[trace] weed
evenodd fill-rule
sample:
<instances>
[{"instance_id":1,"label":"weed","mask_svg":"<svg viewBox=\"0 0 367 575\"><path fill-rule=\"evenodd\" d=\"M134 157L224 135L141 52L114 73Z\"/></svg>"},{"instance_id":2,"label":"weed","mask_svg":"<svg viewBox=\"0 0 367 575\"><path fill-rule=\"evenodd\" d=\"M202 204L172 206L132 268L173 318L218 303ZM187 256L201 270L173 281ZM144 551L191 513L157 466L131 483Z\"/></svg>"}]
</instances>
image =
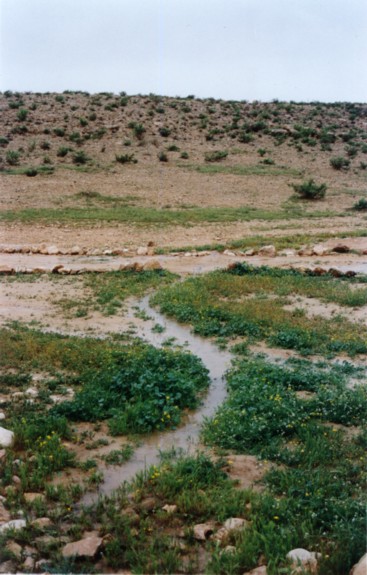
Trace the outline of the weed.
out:
<instances>
[{"instance_id":1,"label":"weed","mask_svg":"<svg viewBox=\"0 0 367 575\"><path fill-rule=\"evenodd\" d=\"M218 150L211 152L207 152L205 155L205 161L208 162L216 162L220 161L224 159L228 156L228 151Z\"/></svg>"}]
</instances>

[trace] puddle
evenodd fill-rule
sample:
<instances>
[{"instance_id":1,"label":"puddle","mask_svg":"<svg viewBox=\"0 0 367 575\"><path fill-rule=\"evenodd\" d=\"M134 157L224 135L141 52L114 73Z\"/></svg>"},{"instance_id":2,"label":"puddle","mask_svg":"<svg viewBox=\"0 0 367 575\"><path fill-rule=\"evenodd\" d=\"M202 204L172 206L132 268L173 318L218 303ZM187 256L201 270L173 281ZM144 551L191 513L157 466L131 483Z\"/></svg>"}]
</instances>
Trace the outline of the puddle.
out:
<instances>
[{"instance_id":1,"label":"puddle","mask_svg":"<svg viewBox=\"0 0 367 575\"><path fill-rule=\"evenodd\" d=\"M149 295L136 304L140 312L144 312L150 319L144 322L136 322L138 336L154 346L159 347L168 339L175 338L175 344L184 345L185 349L193 353L201 359L209 371L210 381L210 387L199 409L186 415L184 424L175 430L163 432L157 432L144 439L144 443L136 449L132 458L122 466L108 468L104 473L104 481L99 487L98 494L89 494L84 498L83 503L91 504L100 495L106 495L118 487L125 481L129 481L139 472L159 463L159 451L180 448L186 451L194 450L198 443L200 431L204 418L212 416L217 408L223 401L226 395L226 383L223 375L229 367L233 356L228 352L219 350L214 344L190 332L190 328L180 325L164 316L149 306ZM151 332L152 327L158 323L165 330L161 333ZM134 323L134 309L129 308L128 315Z\"/></svg>"}]
</instances>

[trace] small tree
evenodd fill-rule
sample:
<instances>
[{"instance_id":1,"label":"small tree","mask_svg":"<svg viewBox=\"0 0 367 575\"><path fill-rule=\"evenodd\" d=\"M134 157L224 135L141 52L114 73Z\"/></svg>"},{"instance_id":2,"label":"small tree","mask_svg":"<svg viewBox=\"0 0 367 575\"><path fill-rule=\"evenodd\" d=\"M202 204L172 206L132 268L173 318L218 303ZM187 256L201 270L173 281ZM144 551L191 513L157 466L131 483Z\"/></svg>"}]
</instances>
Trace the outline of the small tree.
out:
<instances>
[{"instance_id":1,"label":"small tree","mask_svg":"<svg viewBox=\"0 0 367 575\"><path fill-rule=\"evenodd\" d=\"M325 195L327 188L326 184L322 184L318 185L315 183L313 179L307 181L300 184L292 184L292 187L297 194L303 199L311 200L322 199Z\"/></svg>"}]
</instances>

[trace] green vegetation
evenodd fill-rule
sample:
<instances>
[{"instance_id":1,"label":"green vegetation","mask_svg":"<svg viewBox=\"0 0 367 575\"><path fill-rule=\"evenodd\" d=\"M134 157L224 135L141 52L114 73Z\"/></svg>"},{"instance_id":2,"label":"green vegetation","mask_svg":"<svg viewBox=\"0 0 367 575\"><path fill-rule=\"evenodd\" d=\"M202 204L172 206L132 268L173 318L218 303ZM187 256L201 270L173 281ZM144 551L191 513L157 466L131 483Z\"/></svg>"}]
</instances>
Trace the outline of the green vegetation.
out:
<instances>
[{"instance_id":1,"label":"green vegetation","mask_svg":"<svg viewBox=\"0 0 367 575\"><path fill-rule=\"evenodd\" d=\"M326 184L321 184L317 185L312 178L309 180L304 182L300 184L292 184L292 187L296 193L303 199L311 200L322 199L324 198L327 188Z\"/></svg>"},{"instance_id":2,"label":"green vegetation","mask_svg":"<svg viewBox=\"0 0 367 575\"><path fill-rule=\"evenodd\" d=\"M217 162L227 158L228 154L228 151L222 150L215 150L217 151L210 152L206 152L205 155L205 161L208 162Z\"/></svg>"},{"instance_id":3,"label":"green vegetation","mask_svg":"<svg viewBox=\"0 0 367 575\"><path fill-rule=\"evenodd\" d=\"M330 165L336 170L348 170L350 166L350 160L341 156L337 156L330 159Z\"/></svg>"},{"instance_id":4,"label":"green vegetation","mask_svg":"<svg viewBox=\"0 0 367 575\"><path fill-rule=\"evenodd\" d=\"M331 216L333 212L306 212L301 209L291 208L277 211L260 209L245 206L236 208L222 207L175 209L161 209L130 206L117 206L112 209L96 207L76 208L33 208L0 212L0 221L21 221L25 223L30 223L38 221L51 222L55 221L64 222L85 222L102 221L111 222L115 221L124 222L130 222L138 224L181 225L204 222L225 222L258 220L271 221L298 219L303 217L312 218L327 217Z\"/></svg>"},{"instance_id":5,"label":"green vegetation","mask_svg":"<svg viewBox=\"0 0 367 575\"><path fill-rule=\"evenodd\" d=\"M360 200L353 205L353 209L357 211L367 211L367 199L363 198L360 199Z\"/></svg>"},{"instance_id":6,"label":"green vegetation","mask_svg":"<svg viewBox=\"0 0 367 575\"><path fill-rule=\"evenodd\" d=\"M129 163L136 164L138 160L135 158L134 154L122 154L120 155L115 155L116 162L123 164Z\"/></svg>"},{"instance_id":7,"label":"green vegetation","mask_svg":"<svg viewBox=\"0 0 367 575\"><path fill-rule=\"evenodd\" d=\"M231 174L241 176L248 176L252 175L261 176L294 176L292 177L302 176L302 171L292 168L278 166L280 167L270 167L264 164L250 165L239 165L227 166L214 164L204 165L196 165L182 164L182 167L205 174Z\"/></svg>"},{"instance_id":8,"label":"green vegetation","mask_svg":"<svg viewBox=\"0 0 367 575\"><path fill-rule=\"evenodd\" d=\"M136 346L114 354L112 362L104 365L100 370L87 373L83 379L83 386L72 401L67 401L53 408L53 412L74 421L92 421L108 419L110 431L114 436L130 433L146 433L156 429L163 429L179 423L182 409L198 407L197 394L208 386L207 372L198 359L190 354L172 350L158 350L150 346Z\"/></svg>"},{"instance_id":9,"label":"green vegetation","mask_svg":"<svg viewBox=\"0 0 367 575\"><path fill-rule=\"evenodd\" d=\"M291 294L306 295L336 302L342 305L363 305L366 301L367 291L363 288L356 292L349 288L348 282L342 283L331 277L310 277L294 270L281 270L266 268L253 268L244 264L235 264L231 270L223 272L214 272L202 277L191 278L182 283L164 289L153 297L153 303L159 305L162 312L175 317L178 321L193 324L195 332L205 336L232 338L240 336L249 341L263 340L273 346L296 350L304 354L315 353L333 354L343 352L351 355L367 353L367 338L363 326L351 323L341 315L329 320L319 317L307 317L302 310L283 308L289 301L285 298Z\"/></svg>"}]
</instances>

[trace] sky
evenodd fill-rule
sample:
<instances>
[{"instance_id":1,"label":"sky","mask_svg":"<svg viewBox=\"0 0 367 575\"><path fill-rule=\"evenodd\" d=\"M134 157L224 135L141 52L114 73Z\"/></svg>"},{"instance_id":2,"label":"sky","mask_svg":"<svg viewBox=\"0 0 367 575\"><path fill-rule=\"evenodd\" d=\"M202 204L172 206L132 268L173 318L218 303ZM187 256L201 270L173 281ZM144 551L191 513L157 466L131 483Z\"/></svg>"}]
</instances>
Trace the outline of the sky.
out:
<instances>
[{"instance_id":1,"label":"sky","mask_svg":"<svg viewBox=\"0 0 367 575\"><path fill-rule=\"evenodd\" d=\"M93 93L102 91L179 96L195 95L200 98L209 97L238 100L346 101L367 102L367 0L0 0L0 91L61 92L65 90L81 90Z\"/></svg>"}]
</instances>

